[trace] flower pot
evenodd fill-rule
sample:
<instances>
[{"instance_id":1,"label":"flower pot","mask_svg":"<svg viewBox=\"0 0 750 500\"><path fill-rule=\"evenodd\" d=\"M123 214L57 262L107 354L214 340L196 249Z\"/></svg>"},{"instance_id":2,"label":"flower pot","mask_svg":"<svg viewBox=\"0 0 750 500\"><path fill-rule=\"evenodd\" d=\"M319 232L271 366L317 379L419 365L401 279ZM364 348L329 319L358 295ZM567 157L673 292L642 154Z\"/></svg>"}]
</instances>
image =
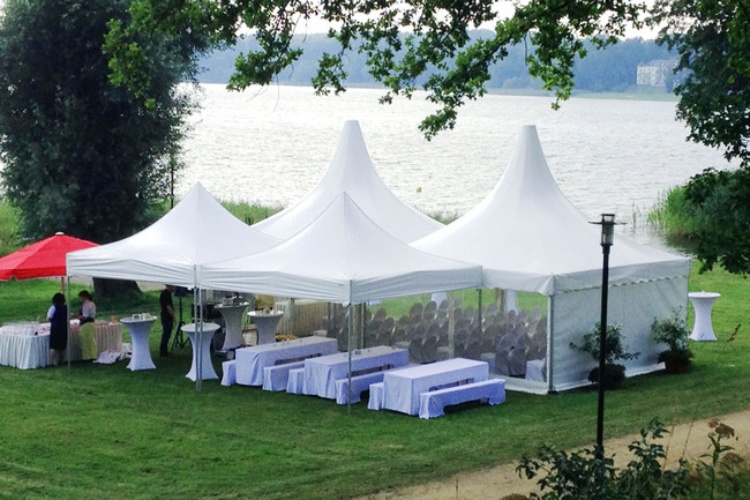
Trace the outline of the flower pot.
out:
<instances>
[{"instance_id":1,"label":"flower pot","mask_svg":"<svg viewBox=\"0 0 750 500\"><path fill-rule=\"evenodd\" d=\"M683 374L688 372L691 365L691 360L688 358L683 358L676 357L672 358L664 359L665 369L666 374Z\"/></svg>"},{"instance_id":2,"label":"flower pot","mask_svg":"<svg viewBox=\"0 0 750 500\"><path fill-rule=\"evenodd\" d=\"M615 390L621 388L625 379L625 368L623 365L611 364L606 364L604 372L603 382L605 390ZM588 378L595 386L598 385L599 375L599 369L598 367L591 370L589 374Z\"/></svg>"}]
</instances>

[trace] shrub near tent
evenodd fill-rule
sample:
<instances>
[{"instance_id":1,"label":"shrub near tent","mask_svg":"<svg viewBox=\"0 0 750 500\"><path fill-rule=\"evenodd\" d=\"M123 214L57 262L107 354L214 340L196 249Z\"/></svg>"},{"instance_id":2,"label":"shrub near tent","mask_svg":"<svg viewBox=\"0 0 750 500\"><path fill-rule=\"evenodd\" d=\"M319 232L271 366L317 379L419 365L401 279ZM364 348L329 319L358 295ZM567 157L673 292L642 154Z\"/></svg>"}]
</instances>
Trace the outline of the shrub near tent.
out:
<instances>
[{"instance_id":1,"label":"shrub near tent","mask_svg":"<svg viewBox=\"0 0 750 500\"><path fill-rule=\"evenodd\" d=\"M688 346L689 333L681 309L676 309L671 317L663 320L655 318L651 327L651 333L656 341L667 345L669 348L659 353L658 361L665 364L666 373L675 374L685 373L689 370L693 354Z\"/></svg>"}]
</instances>

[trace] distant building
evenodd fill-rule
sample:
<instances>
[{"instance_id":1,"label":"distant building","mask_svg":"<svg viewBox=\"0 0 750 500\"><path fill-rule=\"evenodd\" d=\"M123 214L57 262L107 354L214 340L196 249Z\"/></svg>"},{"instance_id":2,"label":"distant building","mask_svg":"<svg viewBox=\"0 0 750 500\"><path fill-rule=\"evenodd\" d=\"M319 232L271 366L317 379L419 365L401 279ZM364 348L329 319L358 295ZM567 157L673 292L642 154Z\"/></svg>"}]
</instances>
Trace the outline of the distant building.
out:
<instances>
[{"instance_id":1,"label":"distant building","mask_svg":"<svg viewBox=\"0 0 750 500\"><path fill-rule=\"evenodd\" d=\"M658 59L643 64L639 64L637 68L637 85L648 86L653 87L666 88L668 83L672 81L673 71L677 64L677 59Z\"/></svg>"}]
</instances>

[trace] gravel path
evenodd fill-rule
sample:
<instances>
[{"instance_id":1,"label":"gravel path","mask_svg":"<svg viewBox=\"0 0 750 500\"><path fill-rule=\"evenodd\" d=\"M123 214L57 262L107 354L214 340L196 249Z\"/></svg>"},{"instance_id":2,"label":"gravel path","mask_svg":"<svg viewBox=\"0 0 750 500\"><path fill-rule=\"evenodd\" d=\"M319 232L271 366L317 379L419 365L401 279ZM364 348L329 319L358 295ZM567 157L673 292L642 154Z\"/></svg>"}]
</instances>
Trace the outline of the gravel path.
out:
<instances>
[{"instance_id":1,"label":"gravel path","mask_svg":"<svg viewBox=\"0 0 750 500\"><path fill-rule=\"evenodd\" d=\"M362 498L375 500L400 499L432 500L463 499L500 499L513 493L528 494L535 490L535 482L520 478L515 470L517 461L488 469L460 473L443 480L370 495ZM710 451L710 442L707 436L711 429L708 424L709 418L667 428L670 432L662 441L667 451L667 466L675 464L682 458L694 461ZM718 418L721 422L733 428L735 432L736 440L723 442L733 447L735 452L745 457L750 457L750 409ZM605 451L608 456L614 453L616 466L622 466L632 459L628 446L631 442L640 439L640 435L634 434L605 441Z\"/></svg>"}]
</instances>

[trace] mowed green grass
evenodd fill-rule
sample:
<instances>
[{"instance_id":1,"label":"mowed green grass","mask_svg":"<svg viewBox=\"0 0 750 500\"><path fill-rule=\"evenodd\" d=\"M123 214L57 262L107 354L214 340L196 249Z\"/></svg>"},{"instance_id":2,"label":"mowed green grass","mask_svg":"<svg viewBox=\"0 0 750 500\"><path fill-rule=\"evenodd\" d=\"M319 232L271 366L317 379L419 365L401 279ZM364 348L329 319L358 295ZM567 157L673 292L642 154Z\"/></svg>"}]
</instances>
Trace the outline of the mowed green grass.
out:
<instances>
[{"instance_id":1,"label":"mowed green grass","mask_svg":"<svg viewBox=\"0 0 750 500\"><path fill-rule=\"evenodd\" d=\"M190 366L191 352L188 346L169 358L154 357L157 370L130 372L124 362L109 366L76 363L71 367L25 371L0 366L0 498L345 498L399 486L444 478L453 473L517 460L523 454L533 453L542 442L563 448L594 443L597 395L590 391L541 396L508 392L506 404L491 407L473 405L439 419L425 420L387 411L371 412L362 404L341 407L332 401L238 386L221 387L218 381L203 381L201 393L185 376ZM636 432L656 416L669 424L738 411L750 407L750 352L750 281L718 271L691 277L690 290L715 290L723 295L715 304L713 322L719 342L691 344L696 354L692 373L680 377L656 374L628 379L623 390L607 393L605 431L607 437ZM43 315L60 282L0 283L0 323ZM120 308L100 304L105 317L145 311L156 312L156 293ZM159 329L156 325L151 335L152 354L158 352ZM734 342L725 342L737 324L742 324ZM219 359L213 360L218 373L222 373Z\"/></svg>"}]
</instances>

